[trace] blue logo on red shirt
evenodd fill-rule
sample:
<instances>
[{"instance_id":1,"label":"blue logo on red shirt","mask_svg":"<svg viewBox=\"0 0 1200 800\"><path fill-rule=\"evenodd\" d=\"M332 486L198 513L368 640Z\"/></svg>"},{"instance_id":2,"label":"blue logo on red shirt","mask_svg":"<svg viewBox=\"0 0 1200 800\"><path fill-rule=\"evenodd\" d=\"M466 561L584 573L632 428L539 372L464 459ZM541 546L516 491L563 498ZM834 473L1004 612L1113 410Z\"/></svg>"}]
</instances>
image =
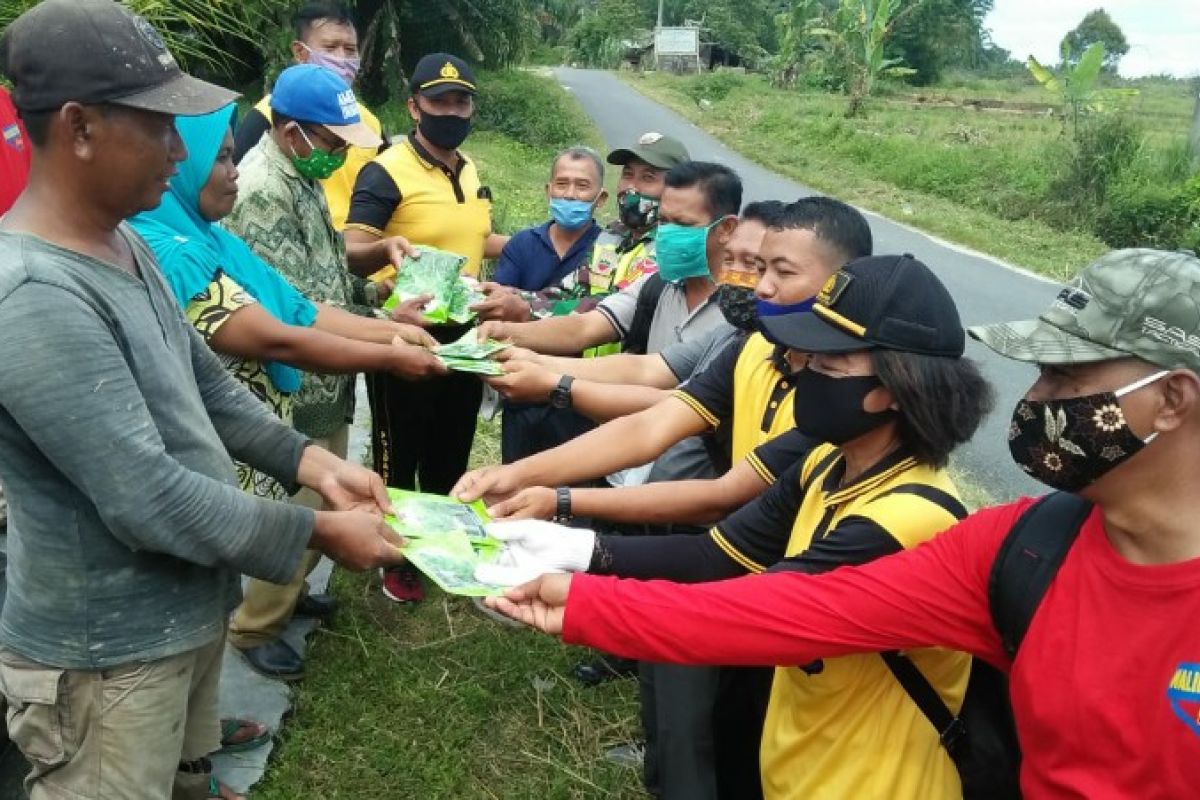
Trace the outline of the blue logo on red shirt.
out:
<instances>
[{"instance_id":1,"label":"blue logo on red shirt","mask_svg":"<svg viewBox=\"0 0 1200 800\"><path fill-rule=\"evenodd\" d=\"M19 152L23 152L25 148L24 141L21 131L17 124L13 123L8 125L3 128L3 134L5 142L11 147Z\"/></svg>"},{"instance_id":2,"label":"blue logo on red shirt","mask_svg":"<svg viewBox=\"0 0 1200 800\"><path fill-rule=\"evenodd\" d=\"M1181 663L1176 669L1169 685L1167 693L1173 712L1196 734L1200 737L1200 663Z\"/></svg>"}]
</instances>

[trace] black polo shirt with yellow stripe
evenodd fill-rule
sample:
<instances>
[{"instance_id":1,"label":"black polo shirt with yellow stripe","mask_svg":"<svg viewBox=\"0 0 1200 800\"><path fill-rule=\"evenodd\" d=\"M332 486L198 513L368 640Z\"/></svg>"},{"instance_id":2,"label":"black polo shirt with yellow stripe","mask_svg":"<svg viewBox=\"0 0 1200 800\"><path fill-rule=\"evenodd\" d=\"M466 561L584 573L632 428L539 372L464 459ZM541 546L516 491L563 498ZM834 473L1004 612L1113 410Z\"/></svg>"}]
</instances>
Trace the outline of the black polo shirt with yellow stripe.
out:
<instances>
[{"instance_id":1,"label":"black polo shirt with yellow stripe","mask_svg":"<svg viewBox=\"0 0 1200 800\"><path fill-rule=\"evenodd\" d=\"M459 152L455 169L435 159L411 133L400 143L383 152L359 172L351 200L345 228L362 230L380 237L403 236L413 244L433 247L465 256L468 260L463 272L477 277L483 260L485 241L492 231L491 190L482 185L473 161Z\"/></svg>"},{"instance_id":2,"label":"black polo shirt with yellow stripe","mask_svg":"<svg viewBox=\"0 0 1200 800\"><path fill-rule=\"evenodd\" d=\"M813 665L777 668L760 752L764 787L767 800L793 800L815 797L961 798L959 777L936 732L876 653L830 658ZM824 443L791 467L767 492L714 528L710 538L725 555L749 572L784 569L817 572L865 562L919 545L954 524L965 513L947 472L917 463L899 451L848 483L843 481L845 463L838 448ZM908 655L952 710L960 709L970 665L967 655L937 648L910 651Z\"/></svg>"},{"instance_id":3,"label":"black polo shirt with yellow stripe","mask_svg":"<svg viewBox=\"0 0 1200 800\"><path fill-rule=\"evenodd\" d=\"M673 395L690 407L711 428L728 437L733 464L746 457L767 483L773 483L776 476L755 452L756 448L788 431L795 430L792 405L793 391L789 367L784 359L783 350L767 341L760 333L731 342L709 366L683 384Z\"/></svg>"}]
</instances>

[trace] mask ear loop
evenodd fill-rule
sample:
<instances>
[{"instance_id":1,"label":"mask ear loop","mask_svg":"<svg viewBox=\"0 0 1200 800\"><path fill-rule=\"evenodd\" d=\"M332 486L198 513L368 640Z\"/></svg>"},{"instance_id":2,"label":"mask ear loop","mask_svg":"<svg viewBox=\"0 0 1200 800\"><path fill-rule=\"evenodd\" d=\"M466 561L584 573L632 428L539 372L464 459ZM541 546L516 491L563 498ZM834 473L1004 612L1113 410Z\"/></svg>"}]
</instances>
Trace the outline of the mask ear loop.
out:
<instances>
[{"instance_id":1,"label":"mask ear loop","mask_svg":"<svg viewBox=\"0 0 1200 800\"><path fill-rule=\"evenodd\" d=\"M1113 392L1114 397L1119 398L1141 389L1159 380L1171 371L1163 369L1157 372ZM1148 436L1142 440L1144 445L1148 445L1158 437L1158 431L1154 431Z\"/></svg>"},{"instance_id":2,"label":"mask ear loop","mask_svg":"<svg viewBox=\"0 0 1200 800\"><path fill-rule=\"evenodd\" d=\"M311 151L316 149L307 135L303 127L298 122L296 123L296 128L301 134L305 142L309 147ZM289 148L291 151L292 158L300 158L295 151L294 147L289 144Z\"/></svg>"}]
</instances>

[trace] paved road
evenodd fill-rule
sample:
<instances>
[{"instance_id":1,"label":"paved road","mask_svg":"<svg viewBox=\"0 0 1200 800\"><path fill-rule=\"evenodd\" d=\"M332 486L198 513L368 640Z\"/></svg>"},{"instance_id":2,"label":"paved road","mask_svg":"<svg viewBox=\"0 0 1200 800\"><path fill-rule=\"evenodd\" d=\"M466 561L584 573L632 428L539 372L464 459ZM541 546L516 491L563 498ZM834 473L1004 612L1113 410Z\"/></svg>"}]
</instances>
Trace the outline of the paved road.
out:
<instances>
[{"instance_id":1,"label":"paved road","mask_svg":"<svg viewBox=\"0 0 1200 800\"><path fill-rule=\"evenodd\" d=\"M815 192L746 159L677 114L636 92L607 72L561 68L554 73L591 116L610 147L627 144L644 131L658 131L678 138L687 146L693 158L725 163L740 173L746 188L746 200L792 199ZM931 267L951 290L966 325L1035 316L1053 298L1053 285L1041 279L1007 267L984 256L966 252L877 215L869 214L877 253L912 252ZM1026 390L1035 372L1032 367L1001 359L972 340L968 345L968 355L978 360L998 391L997 407L971 443L961 451L956 462L970 473L975 481L999 500L1045 490L1013 466L1006 443L1008 420L1015 400Z\"/></svg>"}]
</instances>

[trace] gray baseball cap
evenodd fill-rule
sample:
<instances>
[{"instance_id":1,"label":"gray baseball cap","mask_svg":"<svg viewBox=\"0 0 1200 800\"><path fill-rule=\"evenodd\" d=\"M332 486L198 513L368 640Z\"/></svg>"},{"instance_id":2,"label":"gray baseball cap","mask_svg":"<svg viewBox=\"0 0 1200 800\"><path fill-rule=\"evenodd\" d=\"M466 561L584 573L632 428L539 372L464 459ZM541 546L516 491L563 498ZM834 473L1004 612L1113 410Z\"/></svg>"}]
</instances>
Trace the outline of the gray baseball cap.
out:
<instances>
[{"instance_id":1,"label":"gray baseball cap","mask_svg":"<svg viewBox=\"0 0 1200 800\"><path fill-rule=\"evenodd\" d=\"M1048 364L1091 363L1133 356L1165 368L1188 368L1200 374L1200 260L1191 252L1142 249L1114 250L1087 266L1071 283L1057 291L1051 306L1036 319L971 327L969 334L1003 356L1016 360Z\"/></svg>"},{"instance_id":2,"label":"gray baseball cap","mask_svg":"<svg viewBox=\"0 0 1200 800\"><path fill-rule=\"evenodd\" d=\"M16 18L0 38L0 68L14 84L12 99L17 108L28 111L53 111L72 101L88 104L110 103L167 114L188 116L210 113L234 101L239 94L184 74L153 25L113 0L45 0Z\"/></svg>"}]
</instances>

